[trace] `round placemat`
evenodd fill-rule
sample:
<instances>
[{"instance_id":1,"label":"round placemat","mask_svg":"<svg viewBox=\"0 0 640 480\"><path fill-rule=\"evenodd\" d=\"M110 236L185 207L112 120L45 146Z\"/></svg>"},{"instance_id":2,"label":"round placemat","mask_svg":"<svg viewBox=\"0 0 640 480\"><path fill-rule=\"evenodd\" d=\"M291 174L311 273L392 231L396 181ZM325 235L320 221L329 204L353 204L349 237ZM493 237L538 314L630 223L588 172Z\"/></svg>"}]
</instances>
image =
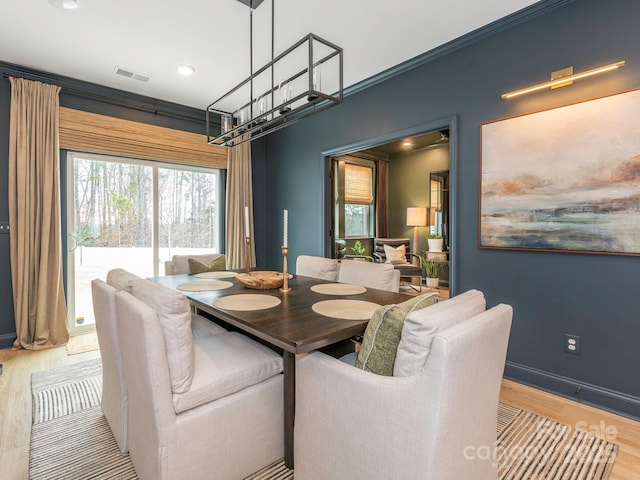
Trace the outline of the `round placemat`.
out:
<instances>
[{"instance_id":1,"label":"round placemat","mask_svg":"<svg viewBox=\"0 0 640 480\"><path fill-rule=\"evenodd\" d=\"M212 272L205 272L194 275L198 278L208 279L231 278L236 276L238 272L226 271L214 271Z\"/></svg>"},{"instance_id":2,"label":"round placemat","mask_svg":"<svg viewBox=\"0 0 640 480\"><path fill-rule=\"evenodd\" d=\"M359 285L348 284L342 283L330 283L328 284L320 284L312 286L311 290L317 293L331 295L353 295L365 293L368 290L364 287Z\"/></svg>"},{"instance_id":3,"label":"round placemat","mask_svg":"<svg viewBox=\"0 0 640 480\"><path fill-rule=\"evenodd\" d=\"M336 300L327 300L318 302L312 305L313 311L324 316L349 320L361 320L370 319L373 314L381 305L371 302L358 300L338 299Z\"/></svg>"},{"instance_id":4,"label":"round placemat","mask_svg":"<svg viewBox=\"0 0 640 480\"><path fill-rule=\"evenodd\" d=\"M281 300L278 298L270 295L256 294L237 294L223 297L216 300L213 305L217 307L229 310L246 311L259 310L272 308L280 304Z\"/></svg>"},{"instance_id":5,"label":"round placemat","mask_svg":"<svg viewBox=\"0 0 640 480\"><path fill-rule=\"evenodd\" d=\"M233 286L233 283L228 281L195 281L181 284L175 287L179 290L192 292L209 291L221 290L229 288Z\"/></svg>"}]
</instances>

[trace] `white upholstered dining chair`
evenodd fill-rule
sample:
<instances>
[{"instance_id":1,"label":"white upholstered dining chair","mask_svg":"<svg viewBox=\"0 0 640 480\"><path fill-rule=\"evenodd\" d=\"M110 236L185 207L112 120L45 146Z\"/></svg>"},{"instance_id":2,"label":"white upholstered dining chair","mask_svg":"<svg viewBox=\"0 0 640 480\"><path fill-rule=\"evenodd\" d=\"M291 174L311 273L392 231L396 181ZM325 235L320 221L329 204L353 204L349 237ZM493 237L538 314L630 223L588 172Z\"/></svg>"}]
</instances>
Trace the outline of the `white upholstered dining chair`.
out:
<instances>
[{"instance_id":1,"label":"white upholstered dining chair","mask_svg":"<svg viewBox=\"0 0 640 480\"><path fill-rule=\"evenodd\" d=\"M296 264L296 274L319 279L331 281L336 281L338 276L339 266L340 265L336 259L331 259L323 257L306 255L301 255L297 257Z\"/></svg>"},{"instance_id":2,"label":"white upholstered dining chair","mask_svg":"<svg viewBox=\"0 0 640 480\"><path fill-rule=\"evenodd\" d=\"M92 291L94 315L96 324L96 329L101 355L103 380L101 406L104 415L122 454L126 454L128 450L128 434L127 430L128 400L121 353L115 309L115 295L118 290L101 280L92 280Z\"/></svg>"},{"instance_id":3,"label":"white upholstered dining chair","mask_svg":"<svg viewBox=\"0 0 640 480\"><path fill-rule=\"evenodd\" d=\"M341 263L338 278L338 282L360 285L366 287L395 292L399 292L400 278L400 272L394 268L392 264L383 264L354 260L347 260L343 259Z\"/></svg>"},{"instance_id":4,"label":"white upholstered dining chair","mask_svg":"<svg viewBox=\"0 0 640 480\"><path fill-rule=\"evenodd\" d=\"M228 332L200 337L191 336L188 300L179 293L150 281L142 279L132 282L132 292L120 291L115 294L116 312L129 403L128 422L130 456L138 477L147 480L242 479L281 458L284 452L284 420L282 358L270 349L236 332Z\"/></svg>"},{"instance_id":5,"label":"white upholstered dining chair","mask_svg":"<svg viewBox=\"0 0 640 480\"><path fill-rule=\"evenodd\" d=\"M348 479L387 480L391 478L419 480L497 480L496 459L486 453L495 448L498 401L512 316L511 306L499 305L484 312L484 296L472 292L460 299L453 298L411 313L406 317L392 376L377 375L319 352L297 359L296 372L295 480L323 480Z\"/></svg>"},{"instance_id":6,"label":"white upholstered dining chair","mask_svg":"<svg viewBox=\"0 0 640 480\"><path fill-rule=\"evenodd\" d=\"M121 453L125 455L128 451L128 394L122 358L115 307L115 294L120 290L131 292L132 282L141 278L123 269L113 269L108 272L106 282L99 279L93 280L91 284L94 315L96 323L96 330L101 355L103 379L101 407ZM191 320L192 336L199 337L227 332L224 328L199 315L192 315Z\"/></svg>"}]
</instances>

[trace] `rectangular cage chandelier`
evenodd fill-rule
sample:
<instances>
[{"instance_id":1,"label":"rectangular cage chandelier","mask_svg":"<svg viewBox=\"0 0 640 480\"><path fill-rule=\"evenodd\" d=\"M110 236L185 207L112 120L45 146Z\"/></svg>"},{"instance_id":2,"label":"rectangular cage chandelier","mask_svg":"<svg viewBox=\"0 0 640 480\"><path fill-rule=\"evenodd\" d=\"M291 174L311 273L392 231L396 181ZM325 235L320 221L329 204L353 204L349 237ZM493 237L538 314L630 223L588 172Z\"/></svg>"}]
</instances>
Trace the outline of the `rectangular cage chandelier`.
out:
<instances>
[{"instance_id":1,"label":"rectangular cage chandelier","mask_svg":"<svg viewBox=\"0 0 640 480\"><path fill-rule=\"evenodd\" d=\"M263 0L237 0L250 7L250 76L208 106L206 114L207 143L215 145L233 147L261 137L311 115L343 102L343 49L311 33L305 36L279 55L274 57L274 0L272 0L272 14L271 61L255 72L253 70L253 10L259 6Z\"/></svg>"}]
</instances>

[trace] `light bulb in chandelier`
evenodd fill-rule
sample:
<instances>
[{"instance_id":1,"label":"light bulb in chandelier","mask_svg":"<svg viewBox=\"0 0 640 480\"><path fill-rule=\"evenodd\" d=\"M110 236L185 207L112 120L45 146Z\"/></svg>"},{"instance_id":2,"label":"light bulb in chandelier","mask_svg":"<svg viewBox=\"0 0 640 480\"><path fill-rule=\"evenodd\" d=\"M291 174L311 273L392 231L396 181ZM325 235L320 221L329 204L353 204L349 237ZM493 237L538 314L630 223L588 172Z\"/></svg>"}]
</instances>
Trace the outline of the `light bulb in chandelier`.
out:
<instances>
[{"instance_id":1,"label":"light bulb in chandelier","mask_svg":"<svg viewBox=\"0 0 640 480\"><path fill-rule=\"evenodd\" d=\"M307 96L308 101L316 101L319 97L316 92L321 91L321 66L319 63L313 66L312 72L312 76L311 93Z\"/></svg>"},{"instance_id":2,"label":"light bulb in chandelier","mask_svg":"<svg viewBox=\"0 0 640 480\"><path fill-rule=\"evenodd\" d=\"M284 114L290 112L291 108L288 103L291 99L291 85L289 81L284 81L279 84L279 89L281 93L282 105L279 111L280 114Z\"/></svg>"},{"instance_id":3,"label":"light bulb in chandelier","mask_svg":"<svg viewBox=\"0 0 640 480\"><path fill-rule=\"evenodd\" d=\"M259 114L258 123L263 123L267 121L266 113L269 109L269 97L266 93L258 98L258 108Z\"/></svg>"},{"instance_id":4,"label":"light bulb in chandelier","mask_svg":"<svg viewBox=\"0 0 640 480\"><path fill-rule=\"evenodd\" d=\"M221 117L221 135L225 134L230 131L233 127L233 120L232 115L228 114L222 114Z\"/></svg>"}]
</instances>

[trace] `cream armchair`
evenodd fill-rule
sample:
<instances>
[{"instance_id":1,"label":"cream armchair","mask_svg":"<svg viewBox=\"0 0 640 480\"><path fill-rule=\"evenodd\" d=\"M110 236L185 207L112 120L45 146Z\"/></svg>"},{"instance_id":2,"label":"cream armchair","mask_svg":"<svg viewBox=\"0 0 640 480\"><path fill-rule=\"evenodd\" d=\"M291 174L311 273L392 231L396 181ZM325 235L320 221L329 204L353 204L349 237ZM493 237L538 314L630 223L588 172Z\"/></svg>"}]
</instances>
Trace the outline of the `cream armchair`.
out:
<instances>
[{"instance_id":1,"label":"cream armchair","mask_svg":"<svg viewBox=\"0 0 640 480\"><path fill-rule=\"evenodd\" d=\"M500 305L459 322L447 320L449 327L437 332L438 315L427 315L428 310L443 311L446 301L411 314L416 319L425 321L426 331L435 332L431 341L426 339L422 346L431 347L423 367L411 376L380 376L357 368L340 360L318 352L296 360L295 480L373 479L496 480L497 474L494 459L476 453L490 451L495 446L498 398L512 316L511 306ZM415 345L414 354L422 347Z\"/></svg>"}]
</instances>

